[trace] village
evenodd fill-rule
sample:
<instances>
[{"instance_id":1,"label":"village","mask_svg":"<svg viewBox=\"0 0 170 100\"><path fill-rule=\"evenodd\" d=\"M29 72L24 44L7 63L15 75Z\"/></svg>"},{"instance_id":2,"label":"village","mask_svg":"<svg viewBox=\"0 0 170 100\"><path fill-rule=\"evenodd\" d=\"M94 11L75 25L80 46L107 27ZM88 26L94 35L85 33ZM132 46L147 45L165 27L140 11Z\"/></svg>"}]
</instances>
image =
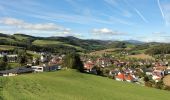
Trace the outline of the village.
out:
<instances>
[{"instance_id":1,"label":"village","mask_svg":"<svg viewBox=\"0 0 170 100\"><path fill-rule=\"evenodd\" d=\"M147 80L152 80L155 82L160 82L166 75L170 74L170 69L169 64L167 61L163 61L157 60L159 61L141 60L124 60L113 57L101 56L93 58L94 57L86 56L81 56L81 61L83 62L84 66L84 71L87 73L103 76L111 78L118 81L125 81L139 84L143 84ZM62 65L65 55L63 54L58 55L50 54L43 52L33 52L36 54L40 54L40 59L33 57L32 61L22 66L23 67L18 66L18 67L6 70L0 71L0 76L14 76L22 74L44 72L55 71L63 69ZM0 55L1 58L5 56L7 57L9 63L10 62L17 62L17 59L18 55L16 54L10 54L3 52Z\"/></svg>"}]
</instances>

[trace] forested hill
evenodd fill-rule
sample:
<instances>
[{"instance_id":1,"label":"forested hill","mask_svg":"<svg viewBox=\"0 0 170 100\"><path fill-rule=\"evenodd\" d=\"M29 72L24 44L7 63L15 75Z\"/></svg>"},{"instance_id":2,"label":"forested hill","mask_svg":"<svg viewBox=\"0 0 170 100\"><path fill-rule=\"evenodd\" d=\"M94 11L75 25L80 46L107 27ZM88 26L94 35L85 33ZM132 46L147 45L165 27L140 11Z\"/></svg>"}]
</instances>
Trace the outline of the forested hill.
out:
<instances>
[{"instance_id":1,"label":"forested hill","mask_svg":"<svg viewBox=\"0 0 170 100\"><path fill-rule=\"evenodd\" d=\"M89 39L90 40L80 39L72 36L64 37L36 37L28 35L22 34L7 35L5 34L0 33L0 45L8 45L12 46L23 47L27 49L38 51L38 50L45 51L61 51L66 50L85 52L99 50L115 47L121 46L122 43L117 41L116 42L110 41L95 40Z\"/></svg>"},{"instance_id":2,"label":"forested hill","mask_svg":"<svg viewBox=\"0 0 170 100\"><path fill-rule=\"evenodd\" d=\"M72 36L64 37L38 37L22 34L17 34L9 35L0 33L0 45L19 47L25 48L25 49L33 51L45 51L54 52L58 53L59 52L63 53L72 51L81 52L90 52L94 51L107 49L114 48L127 48L131 50L131 51L128 52L141 51L146 51L145 53L152 55L157 54L170 54L170 44L166 43L155 43L157 42L146 43L138 41L133 40L121 41L108 41L100 40L84 39L80 39Z\"/></svg>"}]
</instances>

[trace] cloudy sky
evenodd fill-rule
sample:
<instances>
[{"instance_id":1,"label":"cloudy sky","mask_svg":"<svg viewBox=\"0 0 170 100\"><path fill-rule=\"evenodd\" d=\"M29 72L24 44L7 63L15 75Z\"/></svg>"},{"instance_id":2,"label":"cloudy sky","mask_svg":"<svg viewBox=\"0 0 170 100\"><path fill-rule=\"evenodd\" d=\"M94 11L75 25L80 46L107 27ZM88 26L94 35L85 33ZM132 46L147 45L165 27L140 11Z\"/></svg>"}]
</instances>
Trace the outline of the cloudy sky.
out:
<instances>
[{"instance_id":1,"label":"cloudy sky","mask_svg":"<svg viewBox=\"0 0 170 100\"><path fill-rule=\"evenodd\" d=\"M148 42L151 41L166 42L170 42L170 0L0 0L0 33L11 34L18 33L22 33L30 35L47 37L50 36L73 36L86 39L91 39L114 40L126 40L131 39L144 41Z\"/></svg>"}]
</instances>

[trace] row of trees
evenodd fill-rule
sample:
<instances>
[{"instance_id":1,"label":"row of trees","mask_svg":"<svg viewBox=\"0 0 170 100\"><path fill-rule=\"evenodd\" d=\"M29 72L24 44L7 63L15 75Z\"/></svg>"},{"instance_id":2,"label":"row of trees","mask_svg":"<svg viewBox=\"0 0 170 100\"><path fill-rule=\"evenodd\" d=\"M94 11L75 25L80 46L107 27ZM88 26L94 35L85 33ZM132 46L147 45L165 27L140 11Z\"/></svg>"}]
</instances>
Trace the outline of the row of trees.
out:
<instances>
[{"instance_id":1,"label":"row of trees","mask_svg":"<svg viewBox=\"0 0 170 100\"><path fill-rule=\"evenodd\" d=\"M161 45L155 46L147 50L146 51L145 53L150 55L163 54L170 54L170 45L168 44L163 44L165 45Z\"/></svg>"}]
</instances>

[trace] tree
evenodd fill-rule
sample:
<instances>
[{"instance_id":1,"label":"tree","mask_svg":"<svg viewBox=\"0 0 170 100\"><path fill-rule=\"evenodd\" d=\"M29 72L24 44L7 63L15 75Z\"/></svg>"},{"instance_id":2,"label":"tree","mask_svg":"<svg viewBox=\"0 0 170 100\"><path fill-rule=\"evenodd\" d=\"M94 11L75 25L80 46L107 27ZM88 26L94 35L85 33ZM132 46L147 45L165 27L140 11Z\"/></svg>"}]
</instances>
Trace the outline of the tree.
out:
<instances>
[{"instance_id":1,"label":"tree","mask_svg":"<svg viewBox=\"0 0 170 100\"><path fill-rule=\"evenodd\" d=\"M24 65L27 61L27 56L25 51L20 51L18 54L18 62L22 65Z\"/></svg>"},{"instance_id":2,"label":"tree","mask_svg":"<svg viewBox=\"0 0 170 100\"><path fill-rule=\"evenodd\" d=\"M0 70L6 70L7 68L7 63L3 61L0 61Z\"/></svg>"},{"instance_id":3,"label":"tree","mask_svg":"<svg viewBox=\"0 0 170 100\"><path fill-rule=\"evenodd\" d=\"M75 69L79 70L80 72L84 72L84 69L83 64L81 60L79 55L74 53L71 53L67 54L64 58L63 67Z\"/></svg>"},{"instance_id":4,"label":"tree","mask_svg":"<svg viewBox=\"0 0 170 100\"><path fill-rule=\"evenodd\" d=\"M8 61L7 55L4 55L3 57L3 61L5 62L9 62Z\"/></svg>"}]
</instances>

